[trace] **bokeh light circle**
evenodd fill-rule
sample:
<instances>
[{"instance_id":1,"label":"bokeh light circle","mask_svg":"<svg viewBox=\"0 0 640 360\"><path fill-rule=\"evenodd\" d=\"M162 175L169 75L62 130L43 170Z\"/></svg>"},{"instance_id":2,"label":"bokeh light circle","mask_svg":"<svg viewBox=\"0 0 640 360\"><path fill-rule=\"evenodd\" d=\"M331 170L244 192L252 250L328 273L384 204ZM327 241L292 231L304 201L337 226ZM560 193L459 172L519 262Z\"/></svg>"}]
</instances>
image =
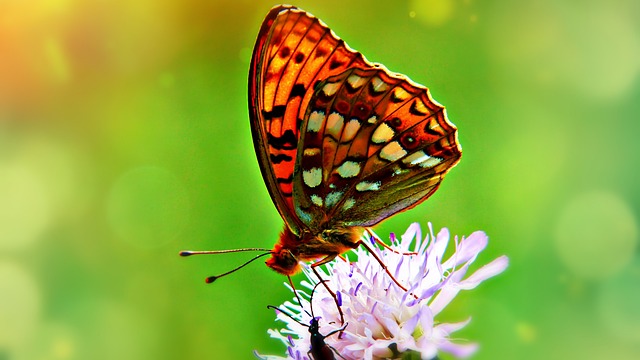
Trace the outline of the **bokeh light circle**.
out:
<instances>
[{"instance_id":1,"label":"bokeh light circle","mask_svg":"<svg viewBox=\"0 0 640 360\"><path fill-rule=\"evenodd\" d=\"M40 316L40 310L42 301L39 289L32 276L26 272L23 268L16 264L7 262L0 262L0 349L14 350L23 346L29 342L34 332L39 324Z\"/></svg>"},{"instance_id":2,"label":"bokeh light circle","mask_svg":"<svg viewBox=\"0 0 640 360\"><path fill-rule=\"evenodd\" d=\"M165 169L157 167L148 166L136 168L125 173L115 182L107 200L107 217L112 229L120 239L132 245L143 248L150 248L164 245L176 238L188 221L189 215L189 207L188 192L180 181L171 173Z\"/></svg>"},{"instance_id":3,"label":"bokeh light circle","mask_svg":"<svg viewBox=\"0 0 640 360\"><path fill-rule=\"evenodd\" d=\"M640 283L640 260L636 257L635 261L617 275L603 283L597 296L597 302L598 312L605 328L615 336L637 344L640 343L640 289L638 286Z\"/></svg>"},{"instance_id":4,"label":"bokeh light circle","mask_svg":"<svg viewBox=\"0 0 640 360\"><path fill-rule=\"evenodd\" d=\"M441 26L452 18L454 10L454 2L451 0L412 0L409 5L410 10L410 16L418 19L427 25L432 26Z\"/></svg>"},{"instance_id":5,"label":"bokeh light circle","mask_svg":"<svg viewBox=\"0 0 640 360\"><path fill-rule=\"evenodd\" d=\"M41 179L27 167L16 164L10 164L4 165L0 164L0 250L11 250L22 249L34 243L51 222L51 205Z\"/></svg>"},{"instance_id":6,"label":"bokeh light circle","mask_svg":"<svg viewBox=\"0 0 640 360\"><path fill-rule=\"evenodd\" d=\"M575 274L584 278L597 280L606 278L616 273L630 262L637 244L638 236L638 226L631 209L619 196L608 192L588 192L580 195L570 201L561 211L555 231L555 242L557 253L565 265Z\"/></svg>"}]
</instances>

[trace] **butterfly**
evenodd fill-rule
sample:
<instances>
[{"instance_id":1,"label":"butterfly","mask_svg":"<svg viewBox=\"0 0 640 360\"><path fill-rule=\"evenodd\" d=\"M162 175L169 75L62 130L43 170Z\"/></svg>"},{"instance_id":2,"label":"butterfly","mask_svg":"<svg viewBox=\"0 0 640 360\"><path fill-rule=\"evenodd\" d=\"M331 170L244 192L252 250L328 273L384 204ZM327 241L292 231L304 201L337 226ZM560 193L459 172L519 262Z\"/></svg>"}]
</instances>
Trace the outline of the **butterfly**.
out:
<instances>
[{"instance_id":1,"label":"butterfly","mask_svg":"<svg viewBox=\"0 0 640 360\"><path fill-rule=\"evenodd\" d=\"M254 49L249 72L249 111L253 140L261 171L271 197L285 224L278 242L270 253L267 266L288 277L300 271L300 261L319 260L314 267L328 262L345 252L364 244L360 239L364 229L406 209L416 206L434 193L449 170L457 164L461 156L456 127L447 119L444 107L433 100L427 88L414 83L403 75L392 73L382 65L369 62L358 52L353 50L320 20L308 13L293 6L281 5L273 8L266 17L260 29Z\"/></svg>"},{"instance_id":2,"label":"butterfly","mask_svg":"<svg viewBox=\"0 0 640 360\"><path fill-rule=\"evenodd\" d=\"M216 254L243 251L264 251L257 256L229 272L207 278L208 284L237 270L260 257L270 255L265 265L290 278L301 270L300 261L316 261L310 266L318 277L317 267L358 246L369 247L361 238L363 231L398 212L414 207L429 197L437 190L448 171L457 164L461 156L456 127L447 119L444 107L433 100L427 88L413 82L403 75L390 72L383 65L369 62L358 52L352 49L321 21L309 13L290 5L281 5L273 8L266 17L259 31L252 57L249 74L249 112L253 141L262 175L271 197L285 224L278 241L272 250L259 248L207 251L182 251L179 255ZM406 290L391 274L374 252L370 251L398 286ZM338 305L338 297L327 287Z\"/></svg>"}]
</instances>

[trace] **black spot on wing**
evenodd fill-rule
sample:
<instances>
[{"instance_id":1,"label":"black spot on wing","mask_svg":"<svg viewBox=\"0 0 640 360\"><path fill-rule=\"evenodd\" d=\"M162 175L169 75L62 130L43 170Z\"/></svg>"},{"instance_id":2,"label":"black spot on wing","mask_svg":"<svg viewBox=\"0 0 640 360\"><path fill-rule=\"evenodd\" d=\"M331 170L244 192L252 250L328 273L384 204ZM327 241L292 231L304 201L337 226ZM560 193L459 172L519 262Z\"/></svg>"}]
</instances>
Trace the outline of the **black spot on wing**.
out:
<instances>
[{"instance_id":1,"label":"black spot on wing","mask_svg":"<svg viewBox=\"0 0 640 360\"><path fill-rule=\"evenodd\" d=\"M290 98L301 97L305 96L306 90L303 84L297 84L293 86L293 87L290 94Z\"/></svg>"},{"instance_id":2,"label":"black spot on wing","mask_svg":"<svg viewBox=\"0 0 640 360\"><path fill-rule=\"evenodd\" d=\"M404 99L398 97L397 98L396 91L392 91L390 98L390 100L394 103L398 103L404 101Z\"/></svg>"},{"instance_id":3,"label":"black spot on wing","mask_svg":"<svg viewBox=\"0 0 640 360\"><path fill-rule=\"evenodd\" d=\"M287 129L282 135L278 137L271 134L267 132L267 141L269 145L276 149L281 150L290 150L297 149L297 138L291 129Z\"/></svg>"},{"instance_id":4,"label":"black spot on wing","mask_svg":"<svg viewBox=\"0 0 640 360\"><path fill-rule=\"evenodd\" d=\"M425 133L435 136L441 136L443 135L439 132L431 128L430 123L428 120L424 128Z\"/></svg>"},{"instance_id":5,"label":"black spot on wing","mask_svg":"<svg viewBox=\"0 0 640 360\"><path fill-rule=\"evenodd\" d=\"M290 161L294 159L290 156L285 154L277 154L279 155L270 154L270 159L271 163L275 164L279 164L283 162L284 161Z\"/></svg>"},{"instance_id":6,"label":"black spot on wing","mask_svg":"<svg viewBox=\"0 0 640 360\"><path fill-rule=\"evenodd\" d=\"M267 111L263 110L262 113L264 119L266 120L270 120L274 118L278 118L283 117L285 113L286 107L285 105L275 105L271 111Z\"/></svg>"},{"instance_id":7,"label":"black spot on wing","mask_svg":"<svg viewBox=\"0 0 640 360\"><path fill-rule=\"evenodd\" d=\"M341 66L345 65L345 62L338 61L337 59L332 59L329 65L329 69L332 70L333 70Z\"/></svg>"},{"instance_id":8,"label":"black spot on wing","mask_svg":"<svg viewBox=\"0 0 640 360\"><path fill-rule=\"evenodd\" d=\"M278 178L276 179L277 183L284 184L291 184L293 180L293 173L287 178Z\"/></svg>"}]
</instances>

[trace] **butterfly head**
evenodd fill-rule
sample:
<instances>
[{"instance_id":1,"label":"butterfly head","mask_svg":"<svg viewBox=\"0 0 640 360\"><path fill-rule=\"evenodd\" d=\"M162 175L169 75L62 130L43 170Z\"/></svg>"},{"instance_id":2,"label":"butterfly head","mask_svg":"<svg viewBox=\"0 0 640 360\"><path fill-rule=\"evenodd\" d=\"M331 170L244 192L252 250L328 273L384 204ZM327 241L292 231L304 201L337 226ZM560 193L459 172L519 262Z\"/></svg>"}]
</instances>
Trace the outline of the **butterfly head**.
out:
<instances>
[{"instance_id":1,"label":"butterfly head","mask_svg":"<svg viewBox=\"0 0 640 360\"><path fill-rule=\"evenodd\" d=\"M291 250L296 248L295 244L300 241L296 235L291 232L286 225L280 236L280 241L276 244L271 252L271 257L266 261L266 265L277 272L289 276L298 273L301 269L298 258Z\"/></svg>"}]
</instances>

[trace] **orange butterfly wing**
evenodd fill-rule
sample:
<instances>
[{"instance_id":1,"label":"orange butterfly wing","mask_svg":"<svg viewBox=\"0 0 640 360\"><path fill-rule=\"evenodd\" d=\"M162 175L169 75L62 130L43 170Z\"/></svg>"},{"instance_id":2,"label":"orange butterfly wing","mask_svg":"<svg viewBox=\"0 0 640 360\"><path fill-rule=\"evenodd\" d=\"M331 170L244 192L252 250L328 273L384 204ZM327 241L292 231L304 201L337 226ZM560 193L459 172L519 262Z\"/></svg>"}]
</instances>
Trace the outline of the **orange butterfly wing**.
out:
<instances>
[{"instance_id":1,"label":"orange butterfly wing","mask_svg":"<svg viewBox=\"0 0 640 360\"><path fill-rule=\"evenodd\" d=\"M272 9L264 20L255 45L249 73L249 103L251 126L254 143L262 174L275 205L288 226L294 234L299 234L301 228L306 226L295 213L293 197L293 179L298 147L299 133L309 103L319 82L353 67L372 67L361 54L352 50L325 25L318 19L303 11L291 6L279 6Z\"/></svg>"},{"instance_id":2,"label":"orange butterfly wing","mask_svg":"<svg viewBox=\"0 0 640 360\"><path fill-rule=\"evenodd\" d=\"M379 64L368 69L352 68L319 84L308 108L305 125L301 130L302 154L299 158L298 171L294 179L295 208L298 215L314 233L326 228L356 226L371 226L395 213L419 204L436 191L445 175L461 158L461 150L457 140L457 128L447 120L444 108L433 100L425 87L413 83L404 76L391 73Z\"/></svg>"},{"instance_id":3,"label":"orange butterfly wing","mask_svg":"<svg viewBox=\"0 0 640 360\"><path fill-rule=\"evenodd\" d=\"M368 62L360 53L351 49L317 18L292 6L278 6L271 10L263 22L254 50L249 76L249 104L253 138L262 173L273 201L292 233L298 237L305 228L316 234L325 229L349 226L370 226L398 212L419 204L436 191L445 175L461 158L461 149L457 139L457 129L447 118L443 107L434 101L425 87L412 82L403 75L391 73L382 65Z\"/></svg>"}]
</instances>

